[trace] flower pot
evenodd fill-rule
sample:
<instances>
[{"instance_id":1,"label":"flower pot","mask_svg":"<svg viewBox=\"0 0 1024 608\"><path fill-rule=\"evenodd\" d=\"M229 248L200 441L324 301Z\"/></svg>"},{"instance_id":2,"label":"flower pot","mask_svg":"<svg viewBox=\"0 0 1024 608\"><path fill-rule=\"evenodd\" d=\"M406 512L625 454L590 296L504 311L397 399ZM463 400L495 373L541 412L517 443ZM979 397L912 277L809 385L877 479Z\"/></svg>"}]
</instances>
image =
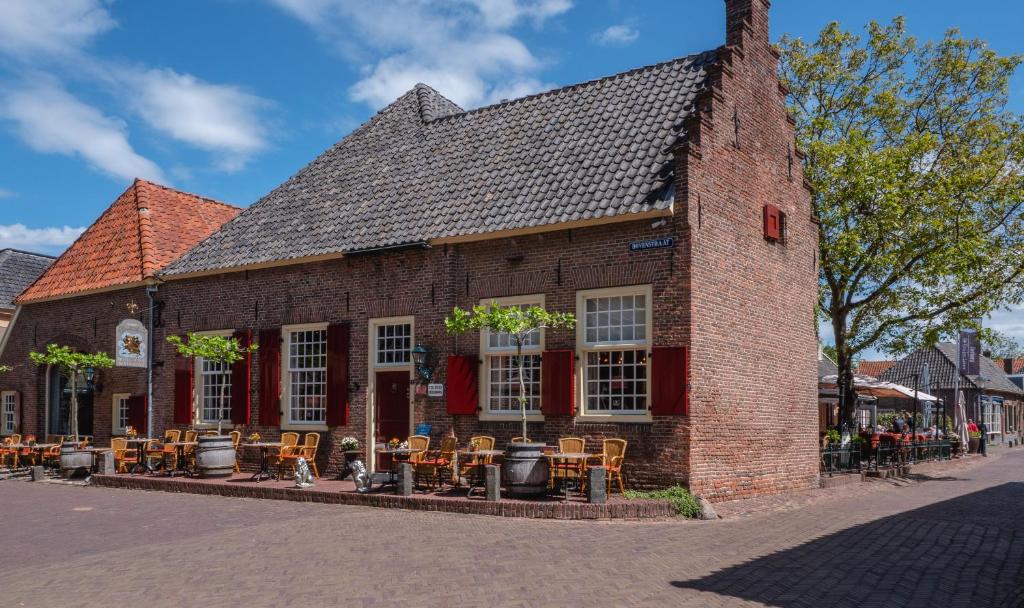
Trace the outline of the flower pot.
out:
<instances>
[{"instance_id":1,"label":"flower pot","mask_svg":"<svg viewBox=\"0 0 1024 608\"><path fill-rule=\"evenodd\" d=\"M230 477L233 473L236 456L231 436L215 435L217 436L199 436L196 451L196 465L200 478Z\"/></svg>"},{"instance_id":2,"label":"flower pot","mask_svg":"<svg viewBox=\"0 0 1024 608\"><path fill-rule=\"evenodd\" d=\"M548 467L548 461L543 452L546 445L541 443L513 443L506 449L502 469L504 482L509 496L514 497L530 497L543 495L547 490L549 472Z\"/></svg>"},{"instance_id":3,"label":"flower pot","mask_svg":"<svg viewBox=\"0 0 1024 608\"><path fill-rule=\"evenodd\" d=\"M980 438L970 438L968 442L968 452L972 454L978 453L980 442Z\"/></svg>"}]
</instances>

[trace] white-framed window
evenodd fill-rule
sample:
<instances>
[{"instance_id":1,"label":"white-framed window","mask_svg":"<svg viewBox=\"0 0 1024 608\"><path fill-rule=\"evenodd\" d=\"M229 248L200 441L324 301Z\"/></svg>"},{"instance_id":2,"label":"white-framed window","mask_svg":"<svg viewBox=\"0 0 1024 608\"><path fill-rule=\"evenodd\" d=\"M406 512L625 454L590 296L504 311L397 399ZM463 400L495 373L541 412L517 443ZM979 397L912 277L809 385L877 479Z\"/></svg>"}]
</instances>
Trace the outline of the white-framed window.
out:
<instances>
[{"instance_id":1,"label":"white-framed window","mask_svg":"<svg viewBox=\"0 0 1024 608\"><path fill-rule=\"evenodd\" d=\"M112 435L123 435L127 426L129 425L129 400L132 394L126 393L115 393L112 397Z\"/></svg>"},{"instance_id":2,"label":"white-framed window","mask_svg":"<svg viewBox=\"0 0 1024 608\"><path fill-rule=\"evenodd\" d=\"M1002 405L991 401L983 401L982 405L983 409L983 420L988 434L1002 434Z\"/></svg>"},{"instance_id":3,"label":"white-framed window","mask_svg":"<svg viewBox=\"0 0 1024 608\"><path fill-rule=\"evenodd\" d=\"M285 351L282 358L285 372L287 415L287 423L294 425L322 425L326 423L327 334L327 324L284 327L284 343Z\"/></svg>"},{"instance_id":4,"label":"white-framed window","mask_svg":"<svg viewBox=\"0 0 1024 608\"><path fill-rule=\"evenodd\" d=\"M580 291L577 295L577 339L580 361L582 411L584 415L605 416L624 415L628 416L647 415L650 396L650 372L649 353L652 323L651 314L651 286L628 287Z\"/></svg>"},{"instance_id":5,"label":"white-framed window","mask_svg":"<svg viewBox=\"0 0 1024 608\"><path fill-rule=\"evenodd\" d=\"M375 325L375 355L376 367L403 367L411 364L411 357L413 333L412 323L407 322L400 323L386 323Z\"/></svg>"},{"instance_id":6,"label":"white-framed window","mask_svg":"<svg viewBox=\"0 0 1024 608\"><path fill-rule=\"evenodd\" d=\"M17 419L17 400L15 391L3 391L0 395L0 404L2 404L2 411L0 411L0 415L2 415L2 429L4 435L11 435L16 431Z\"/></svg>"},{"instance_id":7,"label":"white-framed window","mask_svg":"<svg viewBox=\"0 0 1024 608\"><path fill-rule=\"evenodd\" d=\"M206 425L230 424L231 416L231 366L208 360L200 357L196 357L193 370L194 384L194 402L196 410L196 419L199 424ZM232 330L219 330L206 332L196 332L202 335L212 335L228 337L234 335Z\"/></svg>"},{"instance_id":8,"label":"white-framed window","mask_svg":"<svg viewBox=\"0 0 1024 608\"><path fill-rule=\"evenodd\" d=\"M491 332L485 329L481 331L481 352L483 363L481 378L485 415L501 416L520 415L519 399L521 391L516 346L511 335L503 332ZM523 378L527 400L527 415L540 416L541 372L541 356L544 346L544 330L538 330L528 335L523 346ZM524 308L531 306L544 306L544 294L484 299L480 304L487 306L493 302L501 306L517 306Z\"/></svg>"}]
</instances>

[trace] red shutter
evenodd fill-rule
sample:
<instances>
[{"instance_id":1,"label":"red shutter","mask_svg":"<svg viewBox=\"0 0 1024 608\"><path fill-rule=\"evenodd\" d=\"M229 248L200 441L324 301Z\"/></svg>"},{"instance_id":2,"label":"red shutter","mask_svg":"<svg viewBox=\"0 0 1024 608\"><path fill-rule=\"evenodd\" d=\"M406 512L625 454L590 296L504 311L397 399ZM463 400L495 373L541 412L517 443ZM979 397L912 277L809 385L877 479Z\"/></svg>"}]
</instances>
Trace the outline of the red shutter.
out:
<instances>
[{"instance_id":1,"label":"red shutter","mask_svg":"<svg viewBox=\"0 0 1024 608\"><path fill-rule=\"evenodd\" d=\"M280 406L281 329L275 328L260 331L258 356L260 361L260 401L259 424L265 426L278 426L280 422Z\"/></svg>"},{"instance_id":2,"label":"red shutter","mask_svg":"<svg viewBox=\"0 0 1024 608\"><path fill-rule=\"evenodd\" d=\"M251 388L251 354L246 352L242 359L232 364L231 373L231 396L230 400L231 412L231 423L239 425L246 425L250 423ZM246 348L250 346L252 341L252 333L250 329L242 329L234 332L233 336L239 343L241 347Z\"/></svg>"},{"instance_id":3,"label":"red shutter","mask_svg":"<svg viewBox=\"0 0 1024 608\"><path fill-rule=\"evenodd\" d=\"M194 364L191 358L179 355L175 355L174 382L174 403L173 420L176 425L190 425L193 421L193 374ZM140 427L135 427L140 434L144 432ZM187 335L181 338L187 341Z\"/></svg>"},{"instance_id":4,"label":"red shutter","mask_svg":"<svg viewBox=\"0 0 1024 608\"><path fill-rule=\"evenodd\" d=\"M688 415L689 403L689 353L686 347L657 347L652 350L652 399L651 410L653 415Z\"/></svg>"},{"instance_id":5,"label":"red shutter","mask_svg":"<svg viewBox=\"0 0 1024 608\"><path fill-rule=\"evenodd\" d=\"M569 350L549 350L542 353L541 368L541 405L542 413L546 416L574 416L574 375L575 365L574 352Z\"/></svg>"},{"instance_id":6,"label":"red shutter","mask_svg":"<svg viewBox=\"0 0 1024 608\"><path fill-rule=\"evenodd\" d=\"M476 415L478 407L477 374L478 358L459 355L449 355L447 361L447 412L451 415Z\"/></svg>"},{"instance_id":7,"label":"red shutter","mask_svg":"<svg viewBox=\"0 0 1024 608\"><path fill-rule=\"evenodd\" d=\"M133 395L127 400L128 410L128 424L136 430L140 437L145 437L148 431L147 422L147 400L145 395Z\"/></svg>"},{"instance_id":8,"label":"red shutter","mask_svg":"<svg viewBox=\"0 0 1024 608\"><path fill-rule=\"evenodd\" d=\"M780 240L782 229L781 210L775 205L768 204L764 206L763 214L764 232L765 238L774 241Z\"/></svg>"},{"instance_id":9,"label":"red shutter","mask_svg":"<svg viewBox=\"0 0 1024 608\"><path fill-rule=\"evenodd\" d=\"M349 324L330 324L327 331L327 371L326 394L327 404L326 417L327 427L333 427L348 425L349 410L348 393L348 366L350 333Z\"/></svg>"}]
</instances>

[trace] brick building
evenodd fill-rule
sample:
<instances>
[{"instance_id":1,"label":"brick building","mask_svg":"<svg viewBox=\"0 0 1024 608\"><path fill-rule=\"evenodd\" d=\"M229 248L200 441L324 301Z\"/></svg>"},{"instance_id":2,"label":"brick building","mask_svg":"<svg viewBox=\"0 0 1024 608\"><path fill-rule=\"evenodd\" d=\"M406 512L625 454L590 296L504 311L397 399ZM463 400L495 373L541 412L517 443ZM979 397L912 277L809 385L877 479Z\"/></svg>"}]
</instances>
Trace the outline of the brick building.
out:
<instances>
[{"instance_id":1,"label":"brick building","mask_svg":"<svg viewBox=\"0 0 1024 608\"><path fill-rule=\"evenodd\" d=\"M157 284L156 273L240 211L235 207L137 179L53 264L17 296L15 318L2 343L2 362L14 369L0 378L0 403L4 416L0 434L22 433L40 436L67 433L70 393L68 383L55 370L38 367L29 362L29 351L43 351L49 343L65 345L84 352L115 352L115 328L120 321L132 318L148 324L146 287ZM91 382L79 381L79 430L84 435L93 435L98 445L107 445L112 434L120 434L128 423L144 428L147 386L146 369L118 367L100 371Z\"/></svg>"},{"instance_id":2,"label":"brick building","mask_svg":"<svg viewBox=\"0 0 1024 608\"><path fill-rule=\"evenodd\" d=\"M15 298L44 272L55 261L52 256L7 248L0 251L0 340L6 331L14 314L16 306L14 302Z\"/></svg>"},{"instance_id":3,"label":"brick building","mask_svg":"<svg viewBox=\"0 0 1024 608\"><path fill-rule=\"evenodd\" d=\"M339 465L338 439L354 434L364 446L384 437L409 435L417 423L430 423L435 440L452 430L463 442L473 434L494 435L501 447L518 433L517 386L507 342L501 335L446 336L442 320L455 307L481 303L536 304L578 316L575 330L542 332L528 351L531 438L552 441L561 436L582 436L593 452L605 436L629 440L626 472L632 485L687 484L695 494L718 500L813 487L817 483L815 302L817 231L776 72L777 56L768 42L768 0L726 0L727 42L714 50L466 112L426 85L418 85L159 273L158 295L164 324L155 334L154 427L233 423L273 438L281 429L321 432L321 471ZM191 331L223 332L259 341L259 353L231 370L209 369L177 359L163 337ZM443 397L418 393L410 349L426 346L432 381L448 387ZM230 384L229 403L218 403L209 387Z\"/></svg>"}]
</instances>

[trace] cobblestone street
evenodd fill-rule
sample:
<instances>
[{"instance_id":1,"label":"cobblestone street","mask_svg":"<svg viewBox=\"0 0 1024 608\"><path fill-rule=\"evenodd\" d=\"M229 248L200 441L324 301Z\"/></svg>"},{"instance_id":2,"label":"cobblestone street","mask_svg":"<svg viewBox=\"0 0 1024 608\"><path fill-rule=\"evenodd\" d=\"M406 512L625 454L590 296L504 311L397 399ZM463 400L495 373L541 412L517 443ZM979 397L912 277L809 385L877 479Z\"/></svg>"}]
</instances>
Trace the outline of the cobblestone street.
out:
<instances>
[{"instance_id":1,"label":"cobblestone street","mask_svg":"<svg viewBox=\"0 0 1024 608\"><path fill-rule=\"evenodd\" d=\"M0 554L0 593L4 606L103 605L130 606L614 606L776 606L781 607L1024 606L1024 450L1017 449L930 480L866 492L834 492L828 498L714 522L557 522L88 488L0 481L4 549Z\"/></svg>"}]
</instances>

